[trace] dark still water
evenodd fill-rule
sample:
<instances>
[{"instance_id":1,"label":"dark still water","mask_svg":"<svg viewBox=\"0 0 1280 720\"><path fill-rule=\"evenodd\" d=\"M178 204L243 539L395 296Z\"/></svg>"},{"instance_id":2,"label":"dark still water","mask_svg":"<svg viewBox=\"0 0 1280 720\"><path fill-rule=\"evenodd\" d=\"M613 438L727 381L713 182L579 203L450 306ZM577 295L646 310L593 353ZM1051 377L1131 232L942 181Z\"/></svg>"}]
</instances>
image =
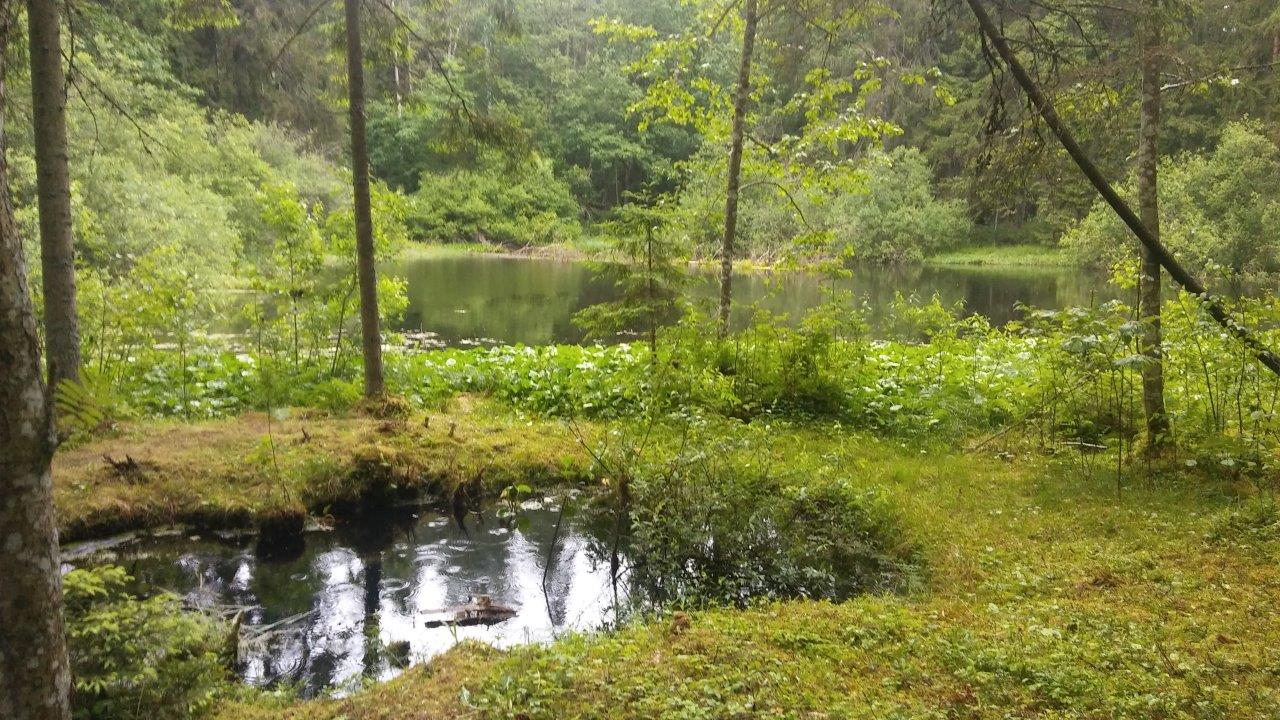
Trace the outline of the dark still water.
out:
<instances>
[{"instance_id":1,"label":"dark still water","mask_svg":"<svg viewBox=\"0 0 1280 720\"><path fill-rule=\"evenodd\" d=\"M521 343L532 345L581 342L584 333L571 320L580 309L616 297L611 281L598 277L588 263L479 254L414 256L397 264L393 271L407 280L409 304L401 330L433 332L446 345ZM999 325L1017 317L1017 304L1053 309L1094 303L1112 296L1103 279L1073 269L944 267L922 266L892 268L859 266L851 278L839 281L838 286L867 301L873 326L884 316L897 291L927 299L936 293L948 304L963 300L965 312L983 315ZM739 274L735 282L735 324L747 323L754 305L796 321L830 295L830 281L812 274L752 272ZM718 295L717 276L712 272L697 271L689 292L694 300L710 306Z\"/></svg>"},{"instance_id":2,"label":"dark still water","mask_svg":"<svg viewBox=\"0 0 1280 720\"><path fill-rule=\"evenodd\" d=\"M386 679L469 638L500 646L548 641L565 632L595 630L612 623L615 602L608 560L599 563L581 526L567 515L556 539L557 509L549 498L524 503L519 528L504 528L488 513L483 525L469 519L465 535L448 517L412 509L377 517L375 522L309 534L288 558L266 557L250 538L178 535L137 540L70 561L74 564L114 563L125 567L144 588L171 590L193 606L220 610L226 616L243 611L239 672L244 680L256 685L293 684L306 696L352 689L364 679ZM490 624L459 624L461 609L480 603L515 613Z\"/></svg>"}]
</instances>

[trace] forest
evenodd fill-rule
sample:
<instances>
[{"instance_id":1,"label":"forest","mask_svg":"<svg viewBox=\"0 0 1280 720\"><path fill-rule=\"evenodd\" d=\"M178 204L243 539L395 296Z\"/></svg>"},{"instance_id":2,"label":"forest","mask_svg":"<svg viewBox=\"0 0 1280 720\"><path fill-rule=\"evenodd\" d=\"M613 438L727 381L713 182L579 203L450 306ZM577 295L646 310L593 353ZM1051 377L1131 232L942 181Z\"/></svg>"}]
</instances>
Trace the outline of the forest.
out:
<instances>
[{"instance_id":1,"label":"forest","mask_svg":"<svg viewBox=\"0 0 1280 720\"><path fill-rule=\"evenodd\" d=\"M0 0L0 718L18 720L359 720L616 718L1195 719L1280 718L1280 6L1269 0L344 0Z\"/></svg>"}]
</instances>

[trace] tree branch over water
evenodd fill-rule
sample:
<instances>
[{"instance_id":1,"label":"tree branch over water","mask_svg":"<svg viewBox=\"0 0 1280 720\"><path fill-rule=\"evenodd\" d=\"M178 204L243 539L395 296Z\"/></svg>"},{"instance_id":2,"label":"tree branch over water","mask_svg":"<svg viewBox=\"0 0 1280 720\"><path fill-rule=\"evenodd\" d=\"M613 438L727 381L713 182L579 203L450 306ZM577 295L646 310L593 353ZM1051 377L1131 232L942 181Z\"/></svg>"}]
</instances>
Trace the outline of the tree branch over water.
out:
<instances>
[{"instance_id":1,"label":"tree branch over water","mask_svg":"<svg viewBox=\"0 0 1280 720\"><path fill-rule=\"evenodd\" d=\"M1189 292L1198 297L1211 317L1252 351L1256 359L1280 377L1280 359L1251 331L1233 319L1200 281L1189 273L1159 240L1153 235L1111 185L1081 147L1058 115L1051 101L1040 89L1021 64L1003 34L999 31L979 0L966 0L982 31L1045 122L1098 193L1176 282Z\"/></svg>"}]
</instances>

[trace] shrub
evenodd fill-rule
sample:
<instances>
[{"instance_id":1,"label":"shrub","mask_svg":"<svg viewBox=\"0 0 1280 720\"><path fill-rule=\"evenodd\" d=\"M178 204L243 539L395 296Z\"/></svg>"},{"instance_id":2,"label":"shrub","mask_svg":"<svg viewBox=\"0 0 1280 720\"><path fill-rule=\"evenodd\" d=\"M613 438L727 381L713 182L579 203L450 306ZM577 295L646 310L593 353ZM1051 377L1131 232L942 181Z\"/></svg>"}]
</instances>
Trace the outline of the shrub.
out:
<instances>
[{"instance_id":1,"label":"shrub","mask_svg":"<svg viewBox=\"0 0 1280 720\"><path fill-rule=\"evenodd\" d=\"M133 579L120 567L73 570L63 578L68 644L74 682L74 717L101 720L133 719L164 720L195 717L210 706L227 682L227 673L218 655L221 642L219 626L204 616L183 611L177 598L167 593L146 598L134 595L129 588Z\"/></svg>"},{"instance_id":2,"label":"shrub","mask_svg":"<svg viewBox=\"0 0 1280 720\"><path fill-rule=\"evenodd\" d=\"M1280 150L1254 122L1227 125L1215 150L1207 155L1184 155L1163 161L1160 172L1161 239L1180 259L1194 267L1222 266L1237 273L1280 269L1280 243L1273 229L1280 225ZM1072 251L1082 264L1107 268L1136 254L1136 246L1130 234L1110 208L1099 202L1086 218L1064 236L1062 243ZM1135 184L1131 180L1122 191L1132 198Z\"/></svg>"},{"instance_id":3,"label":"shrub","mask_svg":"<svg viewBox=\"0 0 1280 720\"><path fill-rule=\"evenodd\" d=\"M577 220L578 206L567 184L556 177L549 162L536 157L522 163L508 162L496 157L482 157L476 165L423 174L406 219L414 238L450 242L492 242L506 245L525 246L567 242L577 238L581 230Z\"/></svg>"},{"instance_id":4,"label":"shrub","mask_svg":"<svg viewBox=\"0 0 1280 720\"><path fill-rule=\"evenodd\" d=\"M918 149L901 147L873 156L869 164L867 188L865 195L843 195L834 202L832 222L836 244L851 246L856 257L874 262L889 263L918 261L928 255L964 240L971 230L963 202L938 200L934 197L931 185L932 170Z\"/></svg>"},{"instance_id":5,"label":"shrub","mask_svg":"<svg viewBox=\"0 0 1280 720\"><path fill-rule=\"evenodd\" d=\"M805 478L804 484L788 484L778 470L758 461L762 451L751 429L714 433L704 442L697 427L690 430L689 449L664 460L642 460L615 456L607 461L609 472L627 486L624 492L629 530L624 547L633 562L630 578L640 604L685 606L722 603L742 605L759 598L821 597L841 600L859 593L896 589L917 571L918 559L913 544L905 540L891 507L874 491L858 488L841 478Z\"/></svg>"}]
</instances>

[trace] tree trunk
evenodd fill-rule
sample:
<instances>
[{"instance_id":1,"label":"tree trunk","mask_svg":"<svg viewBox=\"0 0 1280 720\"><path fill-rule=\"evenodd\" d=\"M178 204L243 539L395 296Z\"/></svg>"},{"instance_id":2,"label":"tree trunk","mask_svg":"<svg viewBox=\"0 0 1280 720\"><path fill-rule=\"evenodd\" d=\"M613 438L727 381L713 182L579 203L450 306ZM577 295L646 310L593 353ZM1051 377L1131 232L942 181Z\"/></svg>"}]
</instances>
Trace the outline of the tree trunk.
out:
<instances>
[{"instance_id":1,"label":"tree trunk","mask_svg":"<svg viewBox=\"0 0 1280 720\"><path fill-rule=\"evenodd\" d=\"M363 60L360 25L360 0L345 0L345 6L351 143L358 274L364 369L364 389L367 399L385 396L385 388L381 350L381 339L370 193L369 164L366 140Z\"/></svg>"},{"instance_id":2,"label":"tree trunk","mask_svg":"<svg viewBox=\"0 0 1280 720\"><path fill-rule=\"evenodd\" d=\"M1161 39L1159 9L1156 0L1147 0L1146 15L1140 22L1141 88L1139 144L1137 156L1137 190L1140 220L1157 241L1160 237L1160 220L1158 194L1159 139L1161 120ZM1141 265L1139 281L1139 312L1143 327L1138 349L1148 360L1142 367L1142 393L1149 449L1156 449L1166 443L1169 429L1165 405L1161 336L1161 266L1158 258L1144 246L1140 251Z\"/></svg>"},{"instance_id":3,"label":"tree trunk","mask_svg":"<svg viewBox=\"0 0 1280 720\"><path fill-rule=\"evenodd\" d=\"M0 718L16 720L66 720L69 716L70 674L64 639L58 542L52 502L51 461L55 443L49 397L41 373L39 340L28 287L24 253L10 201L5 158L0 152L0 579ZM11 5L0 3L0 63L6 55L13 17ZM0 148L4 143L4 67L0 65Z\"/></svg>"},{"instance_id":4,"label":"tree trunk","mask_svg":"<svg viewBox=\"0 0 1280 720\"><path fill-rule=\"evenodd\" d=\"M734 247L736 239L741 169L745 130L746 110L750 95L750 77L758 19L758 9L757 0L745 0L744 11L745 24L741 58L735 96L728 170L724 229L721 250L721 267L719 313L719 331L722 336L728 332L732 299L732 276Z\"/></svg>"},{"instance_id":5,"label":"tree trunk","mask_svg":"<svg viewBox=\"0 0 1280 720\"><path fill-rule=\"evenodd\" d=\"M41 257L49 386L55 388L62 380L79 380L80 344L77 310L66 119L66 83L62 62L60 39L60 17L56 0L27 0L34 137L41 244Z\"/></svg>"}]
</instances>

